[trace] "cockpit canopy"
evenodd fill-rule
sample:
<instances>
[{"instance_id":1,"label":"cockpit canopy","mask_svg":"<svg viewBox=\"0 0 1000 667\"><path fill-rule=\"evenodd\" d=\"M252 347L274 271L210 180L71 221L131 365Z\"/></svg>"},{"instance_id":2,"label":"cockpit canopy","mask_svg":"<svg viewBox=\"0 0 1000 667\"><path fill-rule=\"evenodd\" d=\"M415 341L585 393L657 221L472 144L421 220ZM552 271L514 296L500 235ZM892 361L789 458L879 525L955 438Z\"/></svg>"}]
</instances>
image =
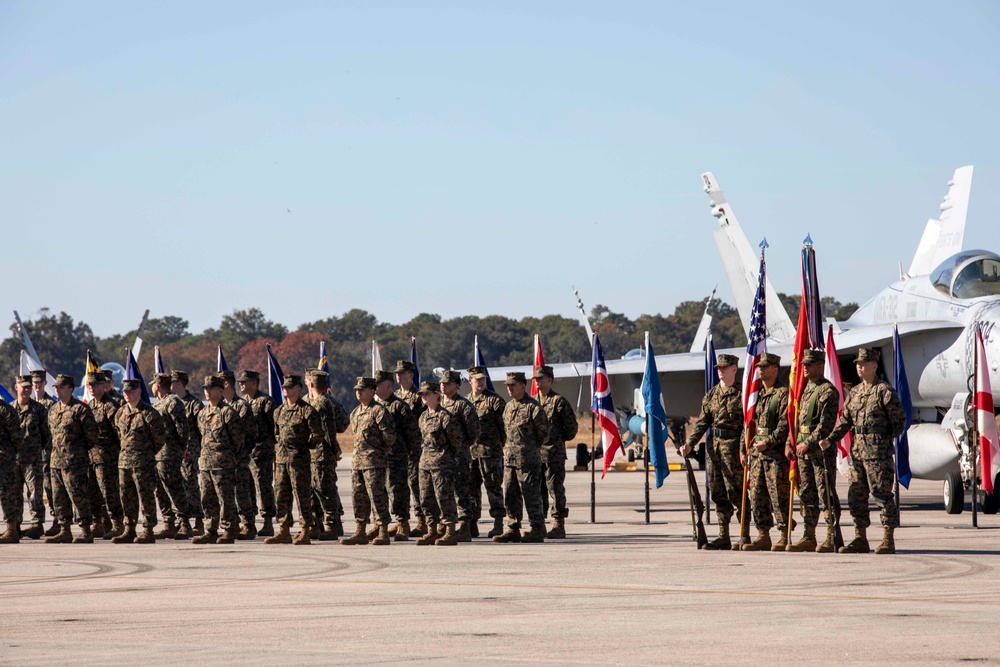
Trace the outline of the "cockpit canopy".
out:
<instances>
[{"instance_id":1,"label":"cockpit canopy","mask_svg":"<svg viewBox=\"0 0 1000 667\"><path fill-rule=\"evenodd\" d=\"M1000 295L1000 256L986 250L968 250L954 255L943 262L930 275L931 284L938 290L954 298L961 299L971 299L980 297Z\"/></svg>"}]
</instances>

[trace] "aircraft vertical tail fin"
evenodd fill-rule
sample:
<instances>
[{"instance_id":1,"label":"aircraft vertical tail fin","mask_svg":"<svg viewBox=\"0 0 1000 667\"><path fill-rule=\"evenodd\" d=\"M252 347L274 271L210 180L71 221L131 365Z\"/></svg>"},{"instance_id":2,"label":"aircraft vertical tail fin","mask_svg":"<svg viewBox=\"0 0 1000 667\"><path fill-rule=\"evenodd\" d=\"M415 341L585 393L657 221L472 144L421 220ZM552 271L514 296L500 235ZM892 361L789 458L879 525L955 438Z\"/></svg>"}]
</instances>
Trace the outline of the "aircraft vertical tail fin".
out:
<instances>
[{"instance_id":1,"label":"aircraft vertical tail fin","mask_svg":"<svg viewBox=\"0 0 1000 667\"><path fill-rule=\"evenodd\" d=\"M926 226L909 269L906 274L907 277L929 274L944 260L961 251L963 247L965 226L974 167L966 166L957 169L948 184L948 191L940 205L941 214L939 219L929 219Z\"/></svg>"},{"instance_id":2,"label":"aircraft vertical tail fin","mask_svg":"<svg viewBox=\"0 0 1000 667\"><path fill-rule=\"evenodd\" d=\"M758 281L759 257L755 254L725 196L711 172L707 172L701 175L705 184L704 191L708 194L713 215L719 222L720 228L713 233L727 279L745 330L750 328L751 311ZM768 278L766 285L767 328L769 338L779 341L789 340L795 336L795 328Z\"/></svg>"}]
</instances>

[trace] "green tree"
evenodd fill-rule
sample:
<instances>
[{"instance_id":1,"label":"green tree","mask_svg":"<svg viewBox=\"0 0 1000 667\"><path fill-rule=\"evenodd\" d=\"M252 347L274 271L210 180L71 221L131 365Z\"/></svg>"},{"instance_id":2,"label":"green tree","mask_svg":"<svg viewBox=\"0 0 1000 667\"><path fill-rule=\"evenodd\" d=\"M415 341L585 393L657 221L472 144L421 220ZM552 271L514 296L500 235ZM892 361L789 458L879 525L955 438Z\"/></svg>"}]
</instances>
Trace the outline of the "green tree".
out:
<instances>
[{"instance_id":1,"label":"green tree","mask_svg":"<svg viewBox=\"0 0 1000 667\"><path fill-rule=\"evenodd\" d=\"M64 312L55 315L47 308L41 308L35 318L23 321L41 362L52 375L63 373L72 375L82 382L87 350L96 350L97 344L90 326L81 321L75 323L71 316ZM20 369L20 353L24 345L16 322L9 327L13 335L0 344L0 361L5 378L12 378Z\"/></svg>"},{"instance_id":2,"label":"green tree","mask_svg":"<svg viewBox=\"0 0 1000 667\"><path fill-rule=\"evenodd\" d=\"M231 314L223 317L218 333L218 343L222 345L224 350L234 355L248 342L264 338L272 338L279 341L289 332L284 325L268 320L258 308L251 308L247 310L236 310Z\"/></svg>"}]
</instances>

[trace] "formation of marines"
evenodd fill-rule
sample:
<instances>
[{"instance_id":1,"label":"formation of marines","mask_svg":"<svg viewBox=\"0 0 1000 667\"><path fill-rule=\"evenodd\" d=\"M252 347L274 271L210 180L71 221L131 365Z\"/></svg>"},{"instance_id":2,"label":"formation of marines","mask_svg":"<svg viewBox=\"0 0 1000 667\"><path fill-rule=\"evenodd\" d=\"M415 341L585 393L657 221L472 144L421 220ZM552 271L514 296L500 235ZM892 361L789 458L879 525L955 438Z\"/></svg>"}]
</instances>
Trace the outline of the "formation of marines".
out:
<instances>
[{"instance_id":1,"label":"formation of marines","mask_svg":"<svg viewBox=\"0 0 1000 667\"><path fill-rule=\"evenodd\" d=\"M552 391L552 367L536 366L533 378L540 386L539 401L528 395L525 373L507 373L508 402L487 387L485 367L468 368L472 392L467 399L458 393L463 378L457 371L444 371L440 382L424 382L413 388L414 365L399 360L394 373L379 371L372 377L359 377L354 388L358 404L349 415L328 393L329 375L318 369L284 376L281 405L260 391L257 371L224 371L205 377L201 386L204 401L188 391L189 376L181 371L154 374L151 385L153 405L145 401L140 380L126 379L118 396L107 371L86 373L89 402L74 397L75 377L60 374L54 381L55 397L47 396L45 370L15 378L16 402L0 404L0 503L7 525L0 544L45 537L48 543L89 543L102 538L118 543L152 543L159 539L191 540L196 544L226 544L263 537L266 544L310 544L312 539L381 545L417 538L417 545L454 545L478 537L484 486L494 527L486 536L498 542L538 542L565 537L565 441L576 436L576 418L567 400ZM350 425L354 436L351 484L356 531L345 537L336 468L342 453L336 437ZM30 499L30 527L22 528L25 489ZM552 527L545 531L545 500L551 507ZM53 524L44 529L46 500ZM527 511L529 528L522 533L523 512Z\"/></svg>"}]
</instances>

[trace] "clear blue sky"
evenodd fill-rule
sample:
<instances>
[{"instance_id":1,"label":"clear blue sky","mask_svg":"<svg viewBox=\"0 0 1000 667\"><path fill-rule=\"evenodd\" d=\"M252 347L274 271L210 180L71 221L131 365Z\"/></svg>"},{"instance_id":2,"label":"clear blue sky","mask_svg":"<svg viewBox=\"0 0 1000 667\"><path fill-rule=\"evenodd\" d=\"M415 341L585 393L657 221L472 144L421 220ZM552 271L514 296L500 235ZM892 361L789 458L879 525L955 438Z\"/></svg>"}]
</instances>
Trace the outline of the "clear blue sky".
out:
<instances>
[{"instance_id":1,"label":"clear blue sky","mask_svg":"<svg viewBox=\"0 0 1000 667\"><path fill-rule=\"evenodd\" d=\"M768 274L779 290L798 292L798 248L807 231L816 242L822 292L845 301L863 299L909 264L926 219L934 215L955 167L976 165L965 247L999 248L996 211L1000 203L1000 5L985 2L709 3L273 3L3 2L0 6L0 200L5 240L0 255L8 276L4 311L65 310L104 336L134 327L143 309L186 317L198 332L235 308L257 307L289 327L361 307L384 321L402 322L419 313L575 316L570 285L577 284L588 309L599 302L628 315L671 311L679 301L704 298L724 278L711 237L713 228L699 174L714 171L753 243L766 234L770 244Z\"/></svg>"}]
</instances>

